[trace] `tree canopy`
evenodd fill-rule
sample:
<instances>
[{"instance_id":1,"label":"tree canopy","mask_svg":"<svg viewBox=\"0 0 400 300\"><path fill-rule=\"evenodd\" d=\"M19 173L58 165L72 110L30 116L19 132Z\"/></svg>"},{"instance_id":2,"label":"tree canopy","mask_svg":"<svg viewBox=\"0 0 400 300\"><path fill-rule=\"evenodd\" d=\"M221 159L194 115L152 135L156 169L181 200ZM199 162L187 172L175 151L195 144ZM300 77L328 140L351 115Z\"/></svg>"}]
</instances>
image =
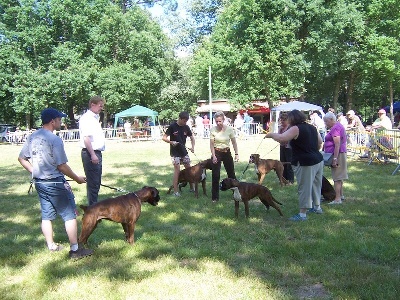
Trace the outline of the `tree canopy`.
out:
<instances>
[{"instance_id":1,"label":"tree canopy","mask_svg":"<svg viewBox=\"0 0 400 300\"><path fill-rule=\"evenodd\" d=\"M68 113L71 119L87 107L88 97L99 93L107 99L106 114L112 114L135 104L151 106L156 103L163 88L170 83L173 64L173 50L168 38L163 32L159 24L153 21L148 13L132 2L127 10L122 10L120 1L108 1L104 0L86 1L61 0L43 1L27 0L23 1L9 1L0 5L1 65L1 75L0 95L2 103L7 107L0 117L4 119L11 109L15 111L17 119L28 116L31 127L41 109L48 106L54 106Z\"/></svg>"},{"instance_id":2,"label":"tree canopy","mask_svg":"<svg viewBox=\"0 0 400 300\"><path fill-rule=\"evenodd\" d=\"M398 48L400 23L399 10L395 8L400 4L398 0L382 1L334 0L330 1L318 0L233 0L227 1L219 16L213 31L203 39L202 44L196 49L191 70L192 75L198 84L196 88L203 99L207 97L207 70L210 65L213 71L213 90L215 97L227 98L240 105L247 103L252 99L263 98L273 103L281 99L300 98L326 107L331 106L341 110L355 109L360 113L374 114L381 107L392 103L394 98L399 96Z\"/></svg>"},{"instance_id":3,"label":"tree canopy","mask_svg":"<svg viewBox=\"0 0 400 300\"><path fill-rule=\"evenodd\" d=\"M208 99L208 68L212 68L213 98L228 98L235 107L242 108L255 99L266 99L271 105L283 99L297 98L342 111L353 109L367 117L372 117L380 107L389 105L399 98L400 82L399 60L400 0L191 0L186 3L187 11L183 14L177 10L178 0L147 0L125 1L94 0L88 1L58 0L46 1L24 0L5 0L0 3L0 100L2 105L0 120L24 122L32 126L42 108L54 106L68 113L71 119L84 110L91 95L100 94L106 98L106 117L138 103L160 112L160 118L173 119L182 110L194 111L197 99ZM163 28L144 8L159 4L165 10ZM184 59L176 57L173 50L178 45L193 48L193 55Z\"/></svg>"}]
</instances>

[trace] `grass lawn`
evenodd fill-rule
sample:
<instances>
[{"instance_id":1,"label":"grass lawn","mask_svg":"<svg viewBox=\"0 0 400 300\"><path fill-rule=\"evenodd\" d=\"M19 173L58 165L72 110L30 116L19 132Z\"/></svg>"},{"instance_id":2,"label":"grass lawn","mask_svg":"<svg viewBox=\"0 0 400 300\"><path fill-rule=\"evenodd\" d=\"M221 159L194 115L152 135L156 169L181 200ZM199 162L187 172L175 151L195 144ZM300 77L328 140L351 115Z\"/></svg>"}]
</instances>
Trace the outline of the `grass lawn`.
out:
<instances>
[{"instance_id":1,"label":"grass lawn","mask_svg":"<svg viewBox=\"0 0 400 300\"><path fill-rule=\"evenodd\" d=\"M55 240L67 248L58 253L51 253L47 250L40 226L40 209L36 191L28 196L29 174L18 164L17 157L21 146L0 144L0 268L0 299L261 299L400 299L400 251L399 174L392 176L395 165L367 165L365 161L349 158L349 179L344 186L346 199L344 204L331 207L323 203L324 215L310 215L307 222L296 223L288 221L288 217L298 212L297 185L281 188L274 171L267 175L264 182L277 200L283 203L283 219L272 207L268 212L258 199L250 202L250 219L244 218L244 204L240 204L239 219L234 219L234 204L230 191L220 193L220 203L212 204L210 197L211 193L210 172L207 181L208 198L202 195L197 199L185 188L180 199L165 194L172 181L172 166L170 162L168 145L163 142L126 142L108 141L103 157L103 184L131 191L137 190L146 185L155 186L161 193L160 206L154 207L144 203L135 231L135 246L125 243L121 225L104 220L89 238L89 245L95 252L91 257L75 261L68 260L68 240L60 217L54 222ZM244 181L257 182L252 166L243 174L250 154L257 151L264 158L278 158L279 147L271 140L261 140L261 136L239 141L240 162L236 164L236 175ZM69 162L75 172L83 175L78 143L65 143ZM208 158L210 154L207 140L197 140L195 155L191 154L193 163ZM78 204L86 204L85 186L71 183ZM121 194L103 186L100 191L100 200ZM327 179L331 178L329 168L324 168Z\"/></svg>"}]
</instances>

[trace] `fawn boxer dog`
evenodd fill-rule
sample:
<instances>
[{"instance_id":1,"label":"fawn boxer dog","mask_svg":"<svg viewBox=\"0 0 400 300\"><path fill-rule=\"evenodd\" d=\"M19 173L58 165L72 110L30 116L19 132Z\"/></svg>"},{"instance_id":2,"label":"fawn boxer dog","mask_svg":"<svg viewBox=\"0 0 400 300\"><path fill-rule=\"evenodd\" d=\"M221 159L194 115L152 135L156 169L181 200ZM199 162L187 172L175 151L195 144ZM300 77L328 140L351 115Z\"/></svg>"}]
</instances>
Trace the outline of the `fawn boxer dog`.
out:
<instances>
[{"instance_id":1,"label":"fawn boxer dog","mask_svg":"<svg viewBox=\"0 0 400 300\"><path fill-rule=\"evenodd\" d=\"M253 183L239 182L238 180L230 178L226 178L221 181L220 186L221 191L233 190L233 195L235 202L235 215L238 219L239 201L243 201L245 208L245 214L248 219L249 215L249 211L248 202L253 198L258 197L268 210L270 205L277 210L281 216L283 216L282 212L280 208L277 204L283 205L279 202L272 196L270 191L267 187L257 184Z\"/></svg>"},{"instance_id":2,"label":"fawn boxer dog","mask_svg":"<svg viewBox=\"0 0 400 300\"><path fill-rule=\"evenodd\" d=\"M212 170L212 159L207 159L189 168L180 171L178 181L179 185L179 189L181 192L181 188L186 186L188 182L194 184L194 189L195 197L198 198L198 184L201 182L204 196L206 194L206 169ZM173 188L173 184L168 190L167 194L171 194L170 193Z\"/></svg>"},{"instance_id":3,"label":"fawn boxer dog","mask_svg":"<svg viewBox=\"0 0 400 300\"><path fill-rule=\"evenodd\" d=\"M283 164L290 164L290 162L285 162L283 163L277 160L269 159L261 159L259 154L251 154L250 156L249 163L254 163L255 167L255 171L257 174L259 182L257 182L261 185L264 179L265 175L271 171L273 169L274 169L278 177L281 186L288 184L288 182L283 176L284 167Z\"/></svg>"},{"instance_id":4,"label":"fawn boxer dog","mask_svg":"<svg viewBox=\"0 0 400 300\"><path fill-rule=\"evenodd\" d=\"M119 223L121 223L124 230L126 239L130 244L134 244L134 232L135 224L141 213L141 202L147 202L154 206L158 205L160 199L159 192L156 188L145 186L140 190L113 198L111 198L101 201L90 206L81 205L80 207L85 211L82 220L82 227L79 239L79 243L86 244L89 237L96 227L99 222L103 219L107 219Z\"/></svg>"}]
</instances>

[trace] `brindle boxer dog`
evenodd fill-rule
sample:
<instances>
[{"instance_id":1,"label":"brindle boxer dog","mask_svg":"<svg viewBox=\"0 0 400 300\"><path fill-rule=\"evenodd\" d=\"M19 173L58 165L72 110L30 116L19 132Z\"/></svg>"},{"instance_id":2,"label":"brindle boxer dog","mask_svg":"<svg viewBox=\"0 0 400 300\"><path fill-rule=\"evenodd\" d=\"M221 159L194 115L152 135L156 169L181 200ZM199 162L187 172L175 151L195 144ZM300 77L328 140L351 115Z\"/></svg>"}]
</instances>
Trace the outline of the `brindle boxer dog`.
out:
<instances>
[{"instance_id":1,"label":"brindle boxer dog","mask_svg":"<svg viewBox=\"0 0 400 300\"><path fill-rule=\"evenodd\" d=\"M254 163L255 167L255 173L256 171L258 178L260 186L261 185L264 179L265 175L271 171L273 169L274 169L278 177L281 186L285 185L289 183L283 176L284 167L283 164L290 164L290 162L285 162L283 163L277 160L269 159L261 159L259 154L251 154L250 156L249 163Z\"/></svg>"},{"instance_id":2,"label":"brindle boxer dog","mask_svg":"<svg viewBox=\"0 0 400 300\"><path fill-rule=\"evenodd\" d=\"M243 202L245 207L245 214L248 219L249 215L249 211L248 202L253 198L258 197L268 210L270 205L277 210L282 217L283 215L280 208L277 204L283 205L279 202L272 196L270 191L267 187L257 184L253 183L239 182L237 179L226 178L220 182L220 188L223 192L230 189L234 191L233 195L235 202L235 215L238 219L239 204L239 200Z\"/></svg>"},{"instance_id":3,"label":"brindle boxer dog","mask_svg":"<svg viewBox=\"0 0 400 300\"><path fill-rule=\"evenodd\" d=\"M198 184L201 182L204 196L206 194L206 169L211 170L212 166L212 159L207 159L189 168L180 171L178 181L179 185L179 189L181 192L181 188L186 186L188 182L194 184L194 189L195 197L198 198ZM171 194L170 193L173 188L173 184L168 190L167 194Z\"/></svg>"},{"instance_id":4,"label":"brindle boxer dog","mask_svg":"<svg viewBox=\"0 0 400 300\"><path fill-rule=\"evenodd\" d=\"M119 223L121 223L124 230L126 239L130 244L134 244L134 232L135 224L141 213L141 202L147 202L154 206L158 205L160 199L159 192L156 188L146 186L135 192L104 200L90 206L81 205L80 207L85 211L82 220L82 227L79 239L79 243L87 244L87 240L98 224L103 219L110 220Z\"/></svg>"},{"instance_id":5,"label":"brindle boxer dog","mask_svg":"<svg viewBox=\"0 0 400 300\"><path fill-rule=\"evenodd\" d=\"M332 201L335 199L336 195L335 191L333 187L329 181L323 175L322 182L321 193L325 201Z\"/></svg>"}]
</instances>

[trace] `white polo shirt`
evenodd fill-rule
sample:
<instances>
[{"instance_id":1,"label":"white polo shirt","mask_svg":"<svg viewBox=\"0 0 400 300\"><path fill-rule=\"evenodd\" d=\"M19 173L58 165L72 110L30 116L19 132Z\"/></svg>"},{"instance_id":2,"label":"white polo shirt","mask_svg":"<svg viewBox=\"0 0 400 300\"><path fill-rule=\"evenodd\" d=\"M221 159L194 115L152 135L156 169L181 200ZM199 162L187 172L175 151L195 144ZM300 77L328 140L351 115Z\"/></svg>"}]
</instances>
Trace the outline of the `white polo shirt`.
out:
<instances>
[{"instance_id":1,"label":"white polo shirt","mask_svg":"<svg viewBox=\"0 0 400 300\"><path fill-rule=\"evenodd\" d=\"M87 110L87 112L83 114L79 121L80 143L81 149L86 147L84 143L84 137L89 137L92 145L93 150L105 151L105 136L101 127L99 120L99 115L95 114L91 110Z\"/></svg>"}]
</instances>

